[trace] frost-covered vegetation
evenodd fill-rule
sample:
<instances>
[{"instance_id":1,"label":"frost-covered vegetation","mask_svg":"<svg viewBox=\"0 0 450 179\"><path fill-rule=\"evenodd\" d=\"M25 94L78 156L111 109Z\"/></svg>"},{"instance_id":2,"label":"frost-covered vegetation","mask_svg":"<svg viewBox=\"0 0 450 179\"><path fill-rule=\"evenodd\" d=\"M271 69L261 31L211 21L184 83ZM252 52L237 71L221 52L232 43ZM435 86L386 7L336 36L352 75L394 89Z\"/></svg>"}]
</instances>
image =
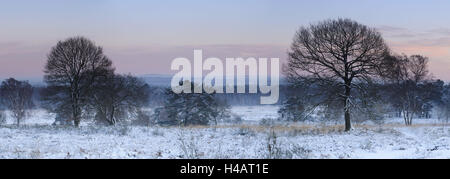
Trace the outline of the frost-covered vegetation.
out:
<instances>
[{"instance_id":1,"label":"frost-covered vegetation","mask_svg":"<svg viewBox=\"0 0 450 179\"><path fill-rule=\"evenodd\" d=\"M405 126L401 118L386 119L384 124L377 124L367 121L355 125L353 130L349 132L344 132L344 126L339 125L340 121L332 122L306 122L294 123L276 122L267 125L261 121L255 121L255 118L277 116L278 106L244 106L232 108L231 112L243 115L241 124L223 123L216 126L165 127L132 125L102 126L88 122L82 123L79 128L68 126L51 126L55 117L42 110L32 111L34 117L30 118L20 126L16 126L13 120L7 120L6 124L0 125L0 158L137 158L220 158L224 159L249 158L342 158L450 158L450 126L445 125L445 121L434 119L424 119L411 126ZM260 110L265 110L265 114L257 115Z\"/></svg>"}]
</instances>

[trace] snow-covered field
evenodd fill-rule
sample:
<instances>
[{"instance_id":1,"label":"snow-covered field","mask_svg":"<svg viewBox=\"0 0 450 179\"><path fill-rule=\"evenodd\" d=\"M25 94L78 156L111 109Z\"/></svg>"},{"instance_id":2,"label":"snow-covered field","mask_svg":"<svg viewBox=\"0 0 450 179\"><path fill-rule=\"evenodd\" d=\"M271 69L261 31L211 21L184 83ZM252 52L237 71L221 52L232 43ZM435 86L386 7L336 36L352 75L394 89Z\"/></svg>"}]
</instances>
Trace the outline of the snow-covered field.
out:
<instances>
[{"instance_id":1,"label":"snow-covered field","mask_svg":"<svg viewBox=\"0 0 450 179\"><path fill-rule=\"evenodd\" d=\"M231 108L231 112L240 116L243 120L252 122L259 121L264 118L269 119L274 119L278 117L278 114L279 106L273 105L267 105L265 106L234 106Z\"/></svg>"},{"instance_id":2,"label":"snow-covered field","mask_svg":"<svg viewBox=\"0 0 450 179\"><path fill-rule=\"evenodd\" d=\"M86 125L80 128L64 127L54 127L50 125L53 121L51 116L42 111L37 111L27 123L19 128L11 124L0 126L0 158L446 158L450 158L450 126L446 126L433 120L408 127L403 126L400 119L392 119L383 125L369 124L363 124L355 125L354 130L348 133L341 131L343 127L339 125L284 124L269 127L251 123L247 124L222 125L215 127L166 128L129 126L105 127ZM236 113L241 113L244 120L256 120L261 117L271 117L276 116L276 107L259 108L255 107L240 107L231 109Z\"/></svg>"}]
</instances>

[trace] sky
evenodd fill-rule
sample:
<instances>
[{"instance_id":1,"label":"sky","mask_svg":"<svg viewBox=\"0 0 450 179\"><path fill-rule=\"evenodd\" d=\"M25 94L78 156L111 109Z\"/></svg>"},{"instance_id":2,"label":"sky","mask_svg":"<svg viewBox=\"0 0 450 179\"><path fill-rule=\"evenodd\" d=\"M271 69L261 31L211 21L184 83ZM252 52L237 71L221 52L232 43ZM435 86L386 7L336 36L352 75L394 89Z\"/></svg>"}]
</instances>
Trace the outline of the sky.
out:
<instances>
[{"instance_id":1,"label":"sky","mask_svg":"<svg viewBox=\"0 0 450 179\"><path fill-rule=\"evenodd\" d=\"M193 49L203 49L204 57L278 57L283 63L295 32L298 28L327 19L349 18L379 30L392 50L397 53L427 55L430 59L430 70L436 78L450 81L450 1L446 0L323 0L297 1L291 0L164 0L63 0L0 0L0 78L15 77L21 79L41 78L47 55L52 47L59 41L74 36L85 36L104 48L106 55L110 57L118 73L129 73L137 75L150 74L171 74L170 65L175 57L185 57L193 59Z\"/></svg>"}]
</instances>

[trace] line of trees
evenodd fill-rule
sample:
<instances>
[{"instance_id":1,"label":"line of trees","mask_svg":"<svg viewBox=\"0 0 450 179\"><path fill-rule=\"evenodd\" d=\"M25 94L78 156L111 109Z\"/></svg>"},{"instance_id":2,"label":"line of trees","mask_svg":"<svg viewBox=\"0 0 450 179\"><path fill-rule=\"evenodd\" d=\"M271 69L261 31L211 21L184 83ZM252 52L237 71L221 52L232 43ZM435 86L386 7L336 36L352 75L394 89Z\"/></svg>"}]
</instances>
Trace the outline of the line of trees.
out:
<instances>
[{"instance_id":1,"label":"line of trees","mask_svg":"<svg viewBox=\"0 0 450 179\"><path fill-rule=\"evenodd\" d=\"M230 117L227 104L212 94L176 94L170 89L165 89L163 94L151 94L155 89L150 87L145 81L131 75L116 74L111 60L103 53L103 49L85 37L74 37L58 42L51 50L47 57L44 80L46 87L38 88L39 106L56 115L54 125L73 125L78 127L83 119L92 119L95 123L103 125L114 125L133 118L133 123L144 125L156 124L165 125L207 125L213 122L217 124L219 120ZM10 111L18 126L26 118L34 106L35 92L34 88L26 81L18 81L12 78L3 82L0 87L1 107ZM149 105L149 97L157 95L164 101L161 107L157 108L155 113L152 117L145 111L145 107ZM0 123L5 121L4 109L0 109Z\"/></svg>"},{"instance_id":2,"label":"line of trees","mask_svg":"<svg viewBox=\"0 0 450 179\"><path fill-rule=\"evenodd\" d=\"M283 104L279 112L282 119L297 121L305 119L320 108L325 111L324 114L333 114L325 117L338 116L343 113L346 131L351 130L351 118L357 116L372 119L382 118L388 110L385 106L392 107L395 111L399 111L398 116L403 116L406 125L412 125L414 116L419 117L429 117L431 109L436 105L443 110L447 110L445 115L448 116L448 91L443 89L448 89L441 80L433 80L428 70L428 58L420 55L396 55L392 53L377 30L358 23L349 19L338 19L336 20L328 20L306 27L301 27L297 32L292 43L287 65L283 67L290 84L291 91L288 98Z\"/></svg>"},{"instance_id":3,"label":"line of trees","mask_svg":"<svg viewBox=\"0 0 450 179\"><path fill-rule=\"evenodd\" d=\"M283 88L283 100L279 113L281 119L292 121L305 121L315 113L326 119L344 119L346 132L352 129L352 120L359 119L382 120L387 114L403 118L406 125L413 125L413 118L430 118L432 109L441 111L438 117L448 120L450 116L450 84L445 85L443 81L433 79L428 69L428 58L421 55L398 55L391 51L378 31L349 19L325 20L307 27L301 27L295 35L288 54L288 62L283 68L288 81L288 88ZM44 71L45 88L40 90L40 106L52 113L56 114L55 124L68 124L79 126L83 119L93 119L99 124L113 125L131 118L144 123L154 123L164 125L206 125L230 118L229 108L226 101L234 103L250 102L253 97L248 95L189 94L175 93L170 89L165 89L158 93L142 80L131 75L116 74L112 62L103 52L103 48L83 37L73 37L57 43L50 51ZM11 79L4 80L0 87L1 107L9 110L19 126L27 116L34 105L33 97L34 89L28 82ZM147 115L143 108L149 104L149 99L153 96L161 101L153 116ZM4 121L5 115L1 108L0 121ZM192 83L186 80L179 83Z\"/></svg>"},{"instance_id":4,"label":"line of trees","mask_svg":"<svg viewBox=\"0 0 450 179\"><path fill-rule=\"evenodd\" d=\"M82 119L94 116L96 122L112 125L114 125L118 122L134 116L138 119L145 119L145 113L140 109L148 104L149 87L146 83L139 79L130 75L121 75L115 74L111 60L103 54L103 49L84 37L76 37L58 42L56 46L51 49L45 68L45 73L44 80L48 86L42 91L43 107L49 111L56 114L56 122L64 124L72 124L78 127Z\"/></svg>"}]
</instances>

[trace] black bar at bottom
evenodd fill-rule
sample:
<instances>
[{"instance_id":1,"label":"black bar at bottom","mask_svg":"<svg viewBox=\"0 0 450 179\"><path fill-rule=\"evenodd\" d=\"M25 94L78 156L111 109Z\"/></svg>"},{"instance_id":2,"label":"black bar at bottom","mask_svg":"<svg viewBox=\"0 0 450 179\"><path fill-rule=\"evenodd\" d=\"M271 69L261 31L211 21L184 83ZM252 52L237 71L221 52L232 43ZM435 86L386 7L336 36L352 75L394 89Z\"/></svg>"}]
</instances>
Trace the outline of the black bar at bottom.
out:
<instances>
[{"instance_id":1,"label":"black bar at bottom","mask_svg":"<svg viewBox=\"0 0 450 179\"><path fill-rule=\"evenodd\" d=\"M153 176L161 176L168 177L172 176L209 177L223 176L232 177L254 177L295 176L306 176L311 174L319 176L330 175L339 175L340 173L369 172L372 177L376 176L383 177L387 174L396 173L403 170L402 167L412 172L425 171L426 166L433 166L433 170L442 171L446 171L447 164L436 165L435 160L330 160L256 160L232 159L220 160L216 159L206 160L168 160L163 160L0 160L0 164L2 164L2 171L11 171L18 168L27 172L17 173L17 177L23 174L47 173L46 172L52 173L56 171L61 172L73 170L80 172L68 172L72 175L83 177L88 173L107 174L117 174Z\"/></svg>"}]
</instances>

